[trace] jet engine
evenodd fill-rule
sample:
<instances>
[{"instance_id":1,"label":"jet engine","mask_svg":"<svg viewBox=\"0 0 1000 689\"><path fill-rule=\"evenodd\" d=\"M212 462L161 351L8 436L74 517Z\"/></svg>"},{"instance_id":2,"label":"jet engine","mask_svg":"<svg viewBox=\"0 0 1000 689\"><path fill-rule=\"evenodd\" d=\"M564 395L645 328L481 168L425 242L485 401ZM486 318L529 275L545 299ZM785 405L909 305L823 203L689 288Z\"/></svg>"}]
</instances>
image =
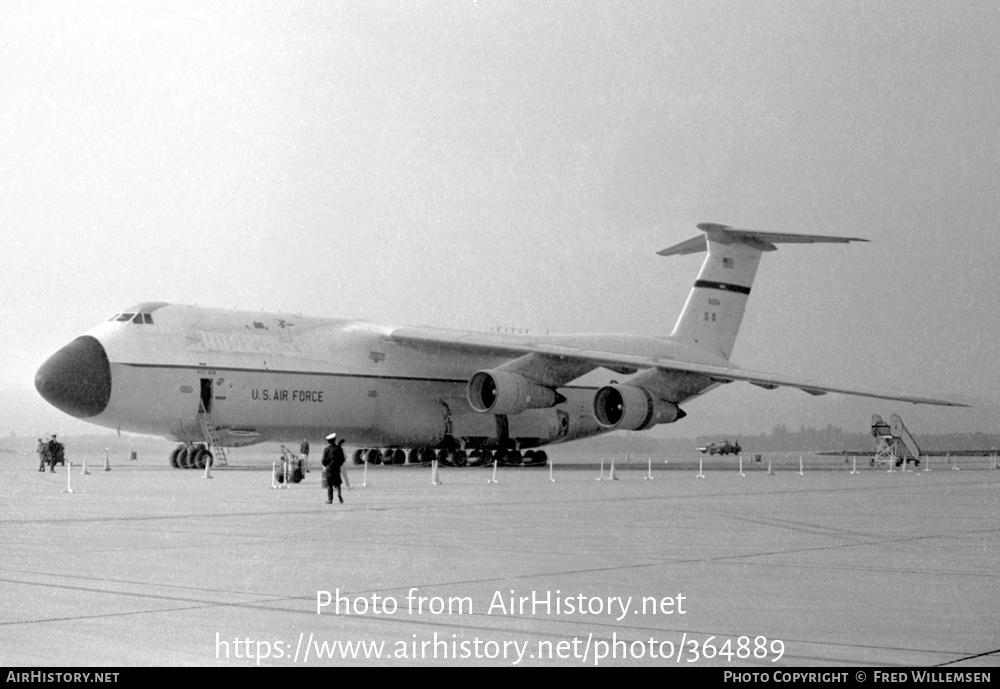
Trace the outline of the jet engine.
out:
<instances>
[{"instance_id":1,"label":"jet engine","mask_svg":"<svg viewBox=\"0 0 1000 689\"><path fill-rule=\"evenodd\" d=\"M475 411L483 413L487 412L500 415L512 415L531 408L548 408L566 400L556 390L533 382L521 375L507 371L493 370L484 370L475 373L469 380L467 386L467 400Z\"/></svg>"},{"instance_id":2,"label":"jet engine","mask_svg":"<svg viewBox=\"0 0 1000 689\"><path fill-rule=\"evenodd\" d=\"M659 399L643 388L627 385L609 385L599 389L594 398L594 414L598 424L607 429L626 430L643 430L662 423L671 423L686 416L686 413L673 403Z\"/></svg>"}]
</instances>

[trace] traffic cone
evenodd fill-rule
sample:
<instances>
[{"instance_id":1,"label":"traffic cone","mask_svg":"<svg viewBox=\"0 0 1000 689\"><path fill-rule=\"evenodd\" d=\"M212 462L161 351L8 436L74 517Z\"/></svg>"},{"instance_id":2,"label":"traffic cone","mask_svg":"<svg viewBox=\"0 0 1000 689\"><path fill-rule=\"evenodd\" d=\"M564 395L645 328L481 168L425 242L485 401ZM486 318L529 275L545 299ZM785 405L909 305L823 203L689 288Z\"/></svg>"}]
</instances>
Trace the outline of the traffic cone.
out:
<instances>
[{"instance_id":1,"label":"traffic cone","mask_svg":"<svg viewBox=\"0 0 1000 689\"><path fill-rule=\"evenodd\" d=\"M699 471L697 475L696 474L696 478L705 478L705 475L703 473L703 459L699 459Z\"/></svg>"},{"instance_id":2,"label":"traffic cone","mask_svg":"<svg viewBox=\"0 0 1000 689\"><path fill-rule=\"evenodd\" d=\"M88 469L87 470L86 460L86 456L85 454L83 461L81 469L81 475L89 475L90 473Z\"/></svg>"},{"instance_id":3,"label":"traffic cone","mask_svg":"<svg viewBox=\"0 0 1000 689\"><path fill-rule=\"evenodd\" d=\"M109 452L108 448L105 448L106 457L105 458L104 471L107 472L111 471L111 468L109 460Z\"/></svg>"},{"instance_id":4,"label":"traffic cone","mask_svg":"<svg viewBox=\"0 0 1000 689\"><path fill-rule=\"evenodd\" d=\"M604 480L604 461L602 458L601 463L600 470L600 474L598 478L595 480L600 481Z\"/></svg>"},{"instance_id":5,"label":"traffic cone","mask_svg":"<svg viewBox=\"0 0 1000 689\"><path fill-rule=\"evenodd\" d=\"M497 461L495 458L494 460L492 478L488 480L488 484L497 484L498 482L496 477L497 473Z\"/></svg>"},{"instance_id":6,"label":"traffic cone","mask_svg":"<svg viewBox=\"0 0 1000 689\"><path fill-rule=\"evenodd\" d=\"M434 459L432 462L432 484L436 486L441 485L443 483L440 481L438 467L438 460Z\"/></svg>"},{"instance_id":7,"label":"traffic cone","mask_svg":"<svg viewBox=\"0 0 1000 689\"><path fill-rule=\"evenodd\" d=\"M67 487L62 492L71 494L74 492L71 485L72 462L68 462L66 471L67 477Z\"/></svg>"},{"instance_id":8,"label":"traffic cone","mask_svg":"<svg viewBox=\"0 0 1000 689\"><path fill-rule=\"evenodd\" d=\"M647 474L644 478L644 480L653 480L653 477L651 469L651 459L648 459L648 469Z\"/></svg>"},{"instance_id":9,"label":"traffic cone","mask_svg":"<svg viewBox=\"0 0 1000 689\"><path fill-rule=\"evenodd\" d=\"M775 474L772 468L772 465L771 460L769 457L767 474L771 476L775 476Z\"/></svg>"},{"instance_id":10,"label":"traffic cone","mask_svg":"<svg viewBox=\"0 0 1000 689\"><path fill-rule=\"evenodd\" d=\"M211 469L212 461L210 458L206 463L205 472L203 476L204 479L212 479L214 478L211 473Z\"/></svg>"},{"instance_id":11,"label":"traffic cone","mask_svg":"<svg viewBox=\"0 0 1000 689\"><path fill-rule=\"evenodd\" d=\"M614 481L618 480L615 470L615 462L613 458L612 459L609 474L608 480Z\"/></svg>"},{"instance_id":12,"label":"traffic cone","mask_svg":"<svg viewBox=\"0 0 1000 689\"><path fill-rule=\"evenodd\" d=\"M549 482L555 482L555 480L553 474L553 464L552 460L549 460Z\"/></svg>"},{"instance_id":13,"label":"traffic cone","mask_svg":"<svg viewBox=\"0 0 1000 689\"><path fill-rule=\"evenodd\" d=\"M272 469L271 476L272 480L271 485L271 489L276 489L279 487L276 482L276 462L272 462Z\"/></svg>"}]
</instances>

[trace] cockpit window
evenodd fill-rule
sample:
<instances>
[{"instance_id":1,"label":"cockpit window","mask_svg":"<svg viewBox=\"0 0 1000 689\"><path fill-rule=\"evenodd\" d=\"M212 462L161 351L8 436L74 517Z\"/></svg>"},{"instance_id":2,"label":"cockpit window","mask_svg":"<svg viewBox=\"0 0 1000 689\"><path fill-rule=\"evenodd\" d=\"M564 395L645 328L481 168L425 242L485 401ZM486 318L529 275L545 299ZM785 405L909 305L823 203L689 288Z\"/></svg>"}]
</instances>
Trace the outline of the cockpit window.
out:
<instances>
[{"instance_id":1,"label":"cockpit window","mask_svg":"<svg viewBox=\"0 0 1000 689\"><path fill-rule=\"evenodd\" d=\"M110 322L130 322L134 324L153 324L152 314L144 309L146 305L153 307L151 310L165 306L165 303L151 302L150 303L131 307L139 309L137 311L123 312L117 313L107 320Z\"/></svg>"}]
</instances>

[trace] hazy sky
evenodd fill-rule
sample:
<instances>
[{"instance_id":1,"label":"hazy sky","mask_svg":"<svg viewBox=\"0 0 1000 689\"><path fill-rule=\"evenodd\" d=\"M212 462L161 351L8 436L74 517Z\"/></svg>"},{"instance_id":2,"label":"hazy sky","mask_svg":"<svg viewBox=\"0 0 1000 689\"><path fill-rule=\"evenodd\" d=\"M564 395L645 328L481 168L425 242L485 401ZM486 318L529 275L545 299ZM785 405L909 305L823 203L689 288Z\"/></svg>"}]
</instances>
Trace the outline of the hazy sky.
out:
<instances>
[{"instance_id":1,"label":"hazy sky","mask_svg":"<svg viewBox=\"0 0 1000 689\"><path fill-rule=\"evenodd\" d=\"M722 429L757 433L773 426L834 423L863 430L872 412L901 413L911 426L931 430L996 430L1000 368L997 268L1000 264L1000 11L998 2L705 2L154 2L31 2L0 4L0 304L2 311L0 390L33 392L33 374L48 354L135 301L158 300L475 329L509 325L537 331L669 333L700 266L701 256L659 258L654 252L697 234L695 222L710 221L757 229L862 236L870 245L785 247L764 257L732 359L749 368L877 388L967 396L978 404L972 413L732 384L689 405L689 417L663 433L685 435Z\"/></svg>"}]
</instances>

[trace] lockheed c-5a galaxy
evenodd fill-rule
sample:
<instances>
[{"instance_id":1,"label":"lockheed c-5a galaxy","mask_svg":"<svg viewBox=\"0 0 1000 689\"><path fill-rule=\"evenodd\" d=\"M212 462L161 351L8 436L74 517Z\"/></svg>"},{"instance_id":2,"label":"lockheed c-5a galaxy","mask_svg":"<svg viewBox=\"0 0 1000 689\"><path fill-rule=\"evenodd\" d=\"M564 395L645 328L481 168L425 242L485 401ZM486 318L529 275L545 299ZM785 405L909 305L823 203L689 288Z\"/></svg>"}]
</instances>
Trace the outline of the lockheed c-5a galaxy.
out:
<instances>
[{"instance_id":1,"label":"lockheed c-5a galaxy","mask_svg":"<svg viewBox=\"0 0 1000 689\"><path fill-rule=\"evenodd\" d=\"M703 234L659 252L663 256L708 252L672 334L661 337L610 334L524 335L378 325L363 321L226 310L156 302L142 303L124 310L57 351L38 369L34 385L46 400L68 414L104 427L164 437L179 444L169 457L174 466L200 466L227 447L321 438L334 429L356 448L355 460L392 462L437 460L456 465L488 462L545 463L545 446L617 430L643 430L685 418L684 403L722 384L740 380L768 389L790 385L814 396L834 392L926 404L964 406L944 399L866 390L741 369L729 360L762 253L775 250L778 243L849 243L860 239L742 230L709 223L697 225ZM578 379L599 368L618 379L605 385L586 385Z\"/></svg>"}]
</instances>

